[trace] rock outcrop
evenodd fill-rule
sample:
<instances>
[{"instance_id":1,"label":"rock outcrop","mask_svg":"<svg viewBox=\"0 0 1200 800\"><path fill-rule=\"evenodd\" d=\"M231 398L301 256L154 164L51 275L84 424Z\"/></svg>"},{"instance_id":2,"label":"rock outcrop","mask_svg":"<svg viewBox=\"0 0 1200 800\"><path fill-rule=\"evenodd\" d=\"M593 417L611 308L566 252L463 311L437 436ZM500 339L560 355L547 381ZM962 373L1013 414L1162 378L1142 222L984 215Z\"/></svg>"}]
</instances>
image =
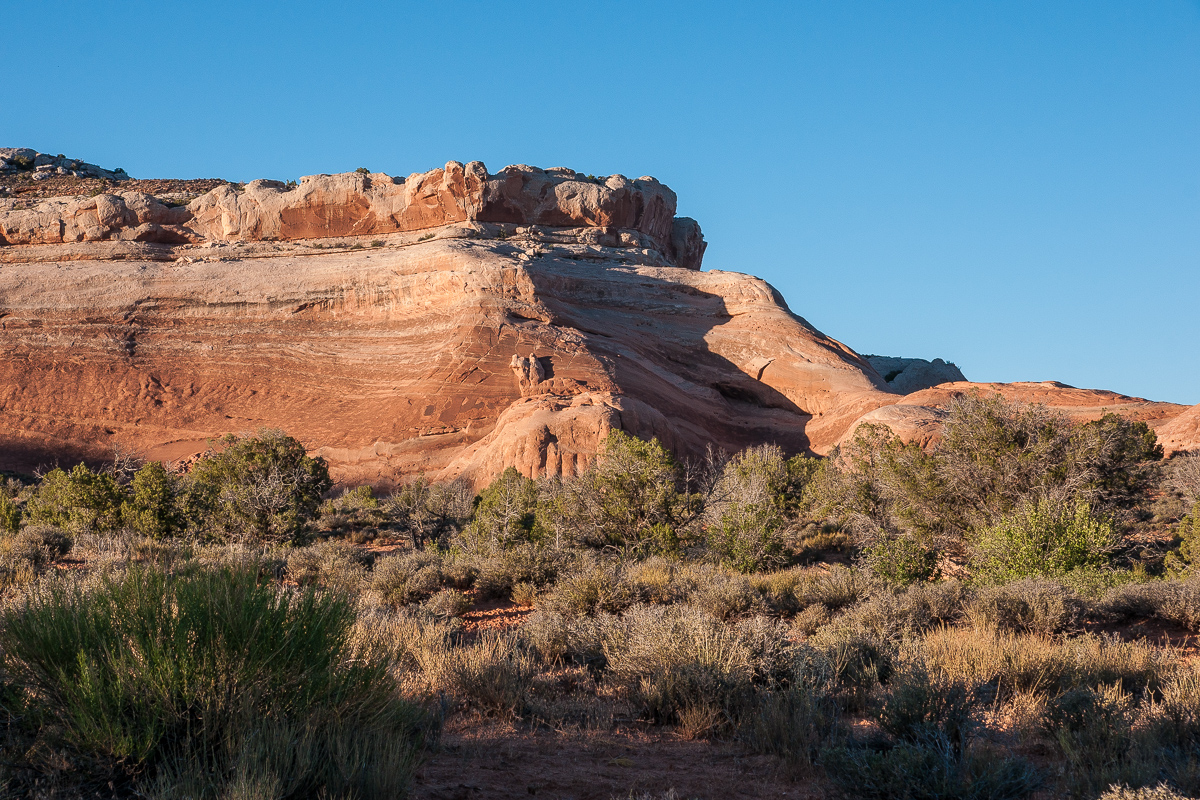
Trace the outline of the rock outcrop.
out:
<instances>
[{"instance_id":1,"label":"rock outcrop","mask_svg":"<svg viewBox=\"0 0 1200 800\"><path fill-rule=\"evenodd\" d=\"M117 181L127 180L129 177L123 169L107 170L80 160L68 158L62 155L52 155L41 153L29 148L0 148L0 175L28 172L34 180L43 180L58 176L65 176L81 178L96 178Z\"/></svg>"},{"instance_id":2,"label":"rock outcrop","mask_svg":"<svg viewBox=\"0 0 1200 800\"><path fill-rule=\"evenodd\" d=\"M1103 390L1080 389L1057 382L990 383L951 382L915 392L900 399L893 405L882 406L863 415L848 426L839 443L852 438L860 424L873 423L886 425L905 442L915 442L923 446L934 445L939 440L947 409L955 398L974 393L987 397L998 395L1008 402L1041 404L1056 410L1078 423L1095 420L1111 412L1146 423L1157 430L1179 417L1186 407L1170 403L1156 402Z\"/></svg>"},{"instance_id":3,"label":"rock outcrop","mask_svg":"<svg viewBox=\"0 0 1200 800\"><path fill-rule=\"evenodd\" d=\"M510 166L491 176L481 162L449 162L444 168L399 179L380 173L306 176L296 186L268 180L220 186L182 207L170 207L149 196L135 192L45 200L28 209L18 201L0 201L0 244L51 244L121 240L171 244L244 241L275 241L352 236L375 236L433 229L457 223L493 223L587 230L593 244L654 249L673 265L699 270L705 244L696 221L675 217L676 195L652 177L630 179L617 175L601 179L560 168L544 170L524 165Z\"/></svg>"},{"instance_id":4,"label":"rock outcrop","mask_svg":"<svg viewBox=\"0 0 1200 800\"><path fill-rule=\"evenodd\" d=\"M510 465L531 476L575 474L586 467L610 429L657 437L682 457L701 456L710 443L729 450L775 441L790 452L826 452L863 421L877 421L922 444L935 442L945 407L954 394L978 389L1067 408L1080 419L1112 408L1164 424L1183 408L1045 384L990 385L949 383L900 396L898 376L923 384L950 374L950 365L906 359L890 385L870 362L793 314L773 287L749 274L700 270L705 241L695 221L675 217L675 193L652 178L594 178L568 170L513 166L491 175L479 162L450 164L400 180L378 173L310 177L295 186L266 181L218 186L185 204L135 192L0 202L0 353L0 468L25 470L56 461L107 457L115 444L170 461L202 451L211 437L268 426L283 428L329 460L338 480L386 485L413 474L483 483Z\"/></svg>"},{"instance_id":5,"label":"rock outcrop","mask_svg":"<svg viewBox=\"0 0 1200 800\"><path fill-rule=\"evenodd\" d=\"M1177 416L1156 426L1156 431L1159 441L1163 448L1165 455L1169 456L1180 452L1200 452L1200 404L1187 409Z\"/></svg>"},{"instance_id":6,"label":"rock outcrop","mask_svg":"<svg viewBox=\"0 0 1200 800\"><path fill-rule=\"evenodd\" d=\"M892 391L901 394L908 394L945 383L966 381L967 379L956 365L938 358L932 361L916 358L909 358L873 355L863 356L884 380Z\"/></svg>"}]
</instances>

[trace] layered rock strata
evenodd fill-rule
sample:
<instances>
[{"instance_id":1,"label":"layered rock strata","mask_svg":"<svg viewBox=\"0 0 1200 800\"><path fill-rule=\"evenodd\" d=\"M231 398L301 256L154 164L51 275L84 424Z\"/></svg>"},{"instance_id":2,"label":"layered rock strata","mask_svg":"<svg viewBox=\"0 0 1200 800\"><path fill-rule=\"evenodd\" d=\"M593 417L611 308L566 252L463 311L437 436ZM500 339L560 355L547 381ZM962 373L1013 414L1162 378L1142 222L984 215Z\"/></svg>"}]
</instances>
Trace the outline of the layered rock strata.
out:
<instances>
[{"instance_id":1,"label":"layered rock strata","mask_svg":"<svg viewBox=\"0 0 1200 800\"><path fill-rule=\"evenodd\" d=\"M510 465L531 476L576 474L587 466L612 428L659 439L682 457L701 456L710 443L727 450L774 441L790 452L826 452L864 420L883 422L911 441L934 442L945 405L956 392L979 390L1070 407L1081 416L1116 408L1164 423L1182 407L1043 385L948 384L903 396L862 357L793 314L772 286L747 274L699 270L705 242L695 221L675 217L675 194L652 178L595 177L517 165L490 175L481 163L450 165L402 180L380 174L315 176L294 187L265 181L216 188L184 205L137 193L55 198L30 206L0 199L0 468L26 471L49 463L110 456L114 445L170 461L202 451L211 437L268 426L283 428L329 460L338 480L386 485L414 474L484 483Z\"/></svg>"}]
</instances>

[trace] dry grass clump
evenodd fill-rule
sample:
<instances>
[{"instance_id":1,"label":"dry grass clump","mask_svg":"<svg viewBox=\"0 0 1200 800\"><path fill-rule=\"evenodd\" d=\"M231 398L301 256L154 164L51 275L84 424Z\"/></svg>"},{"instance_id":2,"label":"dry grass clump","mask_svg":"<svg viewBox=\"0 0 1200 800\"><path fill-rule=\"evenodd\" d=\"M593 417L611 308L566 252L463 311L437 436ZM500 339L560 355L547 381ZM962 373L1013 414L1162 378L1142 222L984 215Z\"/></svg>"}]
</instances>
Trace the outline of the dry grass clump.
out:
<instances>
[{"instance_id":1,"label":"dry grass clump","mask_svg":"<svg viewBox=\"0 0 1200 800\"><path fill-rule=\"evenodd\" d=\"M977 626L1018 633L1030 633L1049 636L1063 633L1074 628L1085 610L1085 603L1070 589L1057 582L1039 578L1027 578L1009 584L983 587L969 604L967 615Z\"/></svg>"},{"instance_id":2,"label":"dry grass clump","mask_svg":"<svg viewBox=\"0 0 1200 800\"><path fill-rule=\"evenodd\" d=\"M443 559L436 551L410 550L402 554L384 557L376 562L369 578L370 587L382 603L395 606L403 606L426 600L441 588L446 578L443 568Z\"/></svg>"},{"instance_id":3,"label":"dry grass clump","mask_svg":"<svg viewBox=\"0 0 1200 800\"><path fill-rule=\"evenodd\" d=\"M367 568L372 560L366 552L343 541L330 539L307 547L294 549L287 556L286 576L301 586L318 586L350 595L357 595L366 578Z\"/></svg>"},{"instance_id":4,"label":"dry grass clump","mask_svg":"<svg viewBox=\"0 0 1200 800\"><path fill-rule=\"evenodd\" d=\"M1098 611L1118 620L1156 618L1181 625L1193 631L1200 631L1200 576L1194 576L1183 580L1162 581L1118 586L1108 592L1098 604Z\"/></svg>"}]
</instances>

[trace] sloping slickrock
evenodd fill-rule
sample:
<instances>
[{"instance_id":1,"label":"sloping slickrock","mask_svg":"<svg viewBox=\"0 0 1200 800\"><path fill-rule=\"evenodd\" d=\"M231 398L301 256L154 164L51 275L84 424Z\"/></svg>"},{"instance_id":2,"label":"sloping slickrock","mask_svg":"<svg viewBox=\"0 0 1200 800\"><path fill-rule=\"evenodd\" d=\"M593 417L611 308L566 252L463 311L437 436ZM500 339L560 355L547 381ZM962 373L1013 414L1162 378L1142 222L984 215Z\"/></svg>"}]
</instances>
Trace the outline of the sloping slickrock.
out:
<instances>
[{"instance_id":1,"label":"sloping slickrock","mask_svg":"<svg viewBox=\"0 0 1200 800\"><path fill-rule=\"evenodd\" d=\"M159 458L177 459L203 449L206 438L268 426L282 427L329 459L339 479L387 484L406 474L485 481L511 464L530 475L572 474L584 468L612 427L659 438L681 455L699 456L710 441L729 450L773 440L793 451L830 445L844 407L888 402L879 377L854 352L793 316L769 284L747 275L676 268L656 250L633 246L640 231L462 222L433 230L382 235L377 247L352 238L169 245L122 241L0 247L0 467L24 469L59 458L104 457L116 442Z\"/></svg>"},{"instance_id":2,"label":"sloping slickrock","mask_svg":"<svg viewBox=\"0 0 1200 800\"><path fill-rule=\"evenodd\" d=\"M593 178L568 170L514 166L492 175L478 161L396 179L378 173L314 176L295 187L264 181L215 188L182 207L136 192L26 202L0 199L0 342L0 468L28 470L44 464L110 456L115 444L161 459L182 459L202 450L211 437L268 426L282 428L328 459L339 480L385 485L414 474L484 483L510 465L531 476L579 473L612 428L659 439L681 456L701 456L710 443L730 451L771 441L791 452L827 452L862 420L878 421L925 445L934 441L949 398L974 389L1061 407L1082 420L1116 409L1163 425L1183 407L1050 384L945 384L901 397L861 356L793 314L776 291L761 279L738 273L700 270L705 242L695 221L675 216L675 193L652 178Z\"/></svg>"},{"instance_id":3,"label":"sloping slickrock","mask_svg":"<svg viewBox=\"0 0 1200 800\"><path fill-rule=\"evenodd\" d=\"M906 395L894 405L879 408L863 415L847 427L839 442L850 440L861 423L884 424L905 442L916 442L922 446L934 445L940 436L940 427L952 399L975 392L985 397L999 395L1007 402L1042 404L1058 410L1077 423L1096 420L1110 412L1146 423L1157 430L1180 415L1186 407L1176 404L1151 401L1103 390L1080 389L1056 382L977 383L964 381L943 384Z\"/></svg>"},{"instance_id":4,"label":"sloping slickrock","mask_svg":"<svg viewBox=\"0 0 1200 800\"><path fill-rule=\"evenodd\" d=\"M1175 418L1156 426L1156 432L1166 455L1187 451L1200 451L1200 404L1189 408Z\"/></svg>"}]
</instances>

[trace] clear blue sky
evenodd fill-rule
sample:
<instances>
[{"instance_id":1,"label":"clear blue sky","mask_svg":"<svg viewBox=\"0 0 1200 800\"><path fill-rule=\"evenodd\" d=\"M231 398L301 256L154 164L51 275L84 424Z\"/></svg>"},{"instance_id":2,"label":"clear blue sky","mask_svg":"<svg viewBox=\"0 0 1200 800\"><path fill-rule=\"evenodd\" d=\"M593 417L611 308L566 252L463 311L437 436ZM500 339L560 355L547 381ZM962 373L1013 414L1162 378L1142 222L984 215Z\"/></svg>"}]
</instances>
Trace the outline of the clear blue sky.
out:
<instances>
[{"instance_id":1,"label":"clear blue sky","mask_svg":"<svg viewBox=\"0 0 1200 800\"><path fill-rule=\"evenodd\" d=\"M60 152L143 177L287 178L366 167L395 174L423 171L451 159L570 167L596 174L654 175L678 191L681 213L699 219L709 242L706 267L754 273L778 286L795 312L860 352L947 358L974 380L1053 380L1185 403L1200 403L1200 1L1188 0L944 2L628 3L224 3L0 2L0 17L22 29L0 44L6 98L0 102L0 144Z\"/></svg>"}]
</instances>

